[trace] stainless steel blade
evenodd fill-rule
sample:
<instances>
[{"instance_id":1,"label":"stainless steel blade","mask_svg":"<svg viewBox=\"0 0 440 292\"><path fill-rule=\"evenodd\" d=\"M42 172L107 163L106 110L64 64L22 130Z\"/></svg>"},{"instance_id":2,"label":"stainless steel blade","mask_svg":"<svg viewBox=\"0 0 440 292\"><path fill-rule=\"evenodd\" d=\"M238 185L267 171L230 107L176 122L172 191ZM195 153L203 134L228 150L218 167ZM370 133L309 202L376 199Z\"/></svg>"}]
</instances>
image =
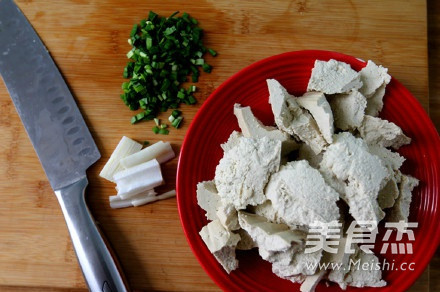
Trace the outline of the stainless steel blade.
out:
<instances>
[{"instance_id":1,"label":"stainless steel blade","mask_svg":"<svg viewBox=\"0 0 440 292\"><path fill-rule=\"evenodd\" d=\"M53 189L58 190L77 181L85 175L85 170L100 158L100 154L68 87L44 45L24 15L11 0L0 0L0 73L35 149Z\"/></svg>"}]
</instances>

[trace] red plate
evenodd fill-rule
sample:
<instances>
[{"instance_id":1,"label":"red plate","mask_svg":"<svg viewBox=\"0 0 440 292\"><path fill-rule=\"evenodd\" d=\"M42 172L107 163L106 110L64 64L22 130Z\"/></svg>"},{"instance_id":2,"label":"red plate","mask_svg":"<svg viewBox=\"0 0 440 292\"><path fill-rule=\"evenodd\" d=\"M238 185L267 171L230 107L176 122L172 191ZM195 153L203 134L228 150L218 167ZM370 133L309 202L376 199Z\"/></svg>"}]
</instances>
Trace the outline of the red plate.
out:
<instances>
[{"instance_id":1,"label":"red plate","mask_svg":"<svg viewBox=\"0 0 440 292\"><path fill-rule=\"evenodd\" d=\"M278 55L261 60L241 70L218 87L206 101L198 112L187 133L180 154L177 177L177 199L181 222L189 244L200 263L207 273L224 291L299 291L299 285L279 278L271 272L271 265L260 258L257 251L238 252L239 268L228 275L210 253L198 233L208 222L205 217L205 212L197 205L196 194L196 186L198 182L213 179L216 166L224 153L219 146L226 141L232 131L239 129L233 110L234 103L250 106L257 117L267 125L273 124L273 117L268 100L268 92L265 79L275 78L291 93L298 96L305 92L315 59L324 60L334 59L348 63L356 70L360 70L367 63L353 57L338 53L325 51L299 51ZM415 230L415 240L413 244L413 254L393 255L389 253L378 256L381 262L385 259L401 270L385 271L382 275L389 285L380 291L405 291L423 271L438 246L440 239L439 184L440 140L437 132L429 118L419 103L403 85L393 78L387 89L382 117L399 125L413 141L410 146L402 147L399 151L407 160L402 168L403 173L410 174L422 181L420 185L413 193L410 221L419 223L419 227ZM321 282L316 291L340 291L339 287L334 283L327 287ZM350 288L346 290L378 291L378 288ZM381 241L377 240L374 251L380 251ZM382 227L377 238L381 239L386 232ZM415 269L410 271L408 266L400 266L403 262Z\"/></svg>"}]
</instances>

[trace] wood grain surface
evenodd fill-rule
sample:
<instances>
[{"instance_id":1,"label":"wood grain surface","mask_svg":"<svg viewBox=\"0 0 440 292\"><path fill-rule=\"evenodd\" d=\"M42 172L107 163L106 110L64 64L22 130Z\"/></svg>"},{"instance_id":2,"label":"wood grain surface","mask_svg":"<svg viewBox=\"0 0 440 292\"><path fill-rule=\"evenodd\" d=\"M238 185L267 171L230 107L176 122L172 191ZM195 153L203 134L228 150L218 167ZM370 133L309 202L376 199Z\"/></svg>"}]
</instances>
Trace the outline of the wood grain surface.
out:
<instances>
[{"instance_id":1,"label":"wood grain surface","mask_svg":"<svg viewBox=\"0 0 440 292\"><path fill-rule=\"evenodd\" d=\"M175 198L138 208L115 210L109 209L108 196L115 194L114 186L98 177L98 173L123 135L142 141L147 140L153 143L159 140L169 140L177 153L187 128L198 108L215 88L238 70L262 58L288 51L311 49L332 50L372 60L389 68L389 72L409 89L428 111L431 100L436 113L440 112L438 99L434 103L428 96L427 14L426 1L408 0L404 6L400 0L380 1L321 1L317 0L285 1L280 0L252 1L200 0L189 1L87 1L83 0L43 1L22 0L16 2L31 22L48 48L71 89L102 154L102 158L88 172L90 184L87 193L90 208L118 255L132 288L138 291L219 291L217 287L201 268L188 246L180 224ZM85 291L85 284L76 260L59 206L12 104L4 84L0 84L0 291ZM147 122L132 126L129 122L132 112L125 108L119 98L123 67L127 61L125 55L129 48L127 40L132 25L147 16L149 9L166 16L177 10L186 11L199 20L205 31L205 43L219 52L218 58L208 58L214 69L211 74L204 74L200 77L197 106L183 108L185 119L182 129L172 130L169 136L154 135L151 130L153 123ZM159 190L166 191L175 188L176 159L163 166L166 185ZM430 279L428 269L413 287L412 291L428 291Z\"/></svg>"}]
</instances>

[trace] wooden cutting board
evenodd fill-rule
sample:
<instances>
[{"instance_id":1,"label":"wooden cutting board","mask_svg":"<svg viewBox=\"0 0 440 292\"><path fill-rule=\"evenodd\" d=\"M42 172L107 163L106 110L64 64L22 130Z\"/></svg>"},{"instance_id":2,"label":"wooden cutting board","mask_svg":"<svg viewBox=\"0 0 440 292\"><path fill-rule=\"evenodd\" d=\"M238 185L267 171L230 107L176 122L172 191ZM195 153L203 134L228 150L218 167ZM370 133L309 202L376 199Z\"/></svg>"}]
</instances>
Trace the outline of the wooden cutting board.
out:
<instances>
[{"instance_id":1,"label":"wooden cutting board","mask_svg":"<svg viewBox=\"0 0 440 292\"><path fill-rule=\"evenodd\" d=\"M16 1L37 31L58 65L73 93L103 156L88 172L90 184L87 193L90 209L108 237L119 257L133 289L145 291L211 291L219 290L198 264L187 243L180 224L175 198L138 208L115 210L109 209L108 196L115 194L114 186L98 177L98 173L123 135L142 141L147 140L153 143L159 140L170 141L177 153L187 129L196 111L213 90L236 71L262 58L288 51L308 49L318 49L338 51L382 64L416 96L424 107L428 110L427 36L426 1L413 0L367 1L272 0L254 1L201 0L185 1L118 1L114 0L102 1L85 0L41 1L24 0ZM5 291L14 286L27 287L22 290L51 291L56 288L84 289L85 285L58 204L12 104L4 84L0 82L0 290ZM199 20L206 33L205 44L219 51L219 57L207 59L214 67L212 74L203 74L198 85L198 106L183 107L185 119L182 129L172 130L169 136L154 135L151 130L153 123L147 122L132 126L129 121L132 114L122 103L119 97L126 52L130 49L127 40L132 25L147 16L149 9L166 16L177 10L187 12ZM159 190L166 191L175 188L176 159L163 166L167 184Z\"/></svg>"}]
</instances>

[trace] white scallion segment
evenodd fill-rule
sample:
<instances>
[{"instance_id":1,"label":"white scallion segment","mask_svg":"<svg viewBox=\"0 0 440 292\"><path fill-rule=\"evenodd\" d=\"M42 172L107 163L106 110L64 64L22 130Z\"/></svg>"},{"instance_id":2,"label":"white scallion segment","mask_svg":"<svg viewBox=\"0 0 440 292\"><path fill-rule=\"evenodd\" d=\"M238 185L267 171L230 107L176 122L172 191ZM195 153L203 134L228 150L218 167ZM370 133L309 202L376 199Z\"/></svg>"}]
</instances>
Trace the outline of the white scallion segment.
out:
<instances>
[{"instance_id":1,"label":"white scallion segment","mask_svg":"<svg viewBox=\"0 0 440 292\"><path fill-rule=\"evenodd\" d=\"M113 178L114 174L124 169L123 168L120 163L120 160L125 157L129 156L139 151L143 148L141 144L125 136L123 136L116 148L111 155L108 161L102 170L99 175L105 179L110 180L108 181L114 182Z\"/></svg>"},{"instance_id":2,"label":"white scallion segment","mask_svg":"<svg viewBox=\"0 0 440 292\"><path fill-rule=\"evenodd\" d=\"M111 196L109 197L109 201L112 202L128 200L132 200L142 198L148 196L154 196L157 194L154 189L149 189L134 196L128 199L123 199L119 196L117 195Z\"/></svg>"},{"instance_id":3,"label":"white scallion segment","mask_svg":"<svg viewBox=\"0 0 440 292\"><path fill-rule=\"evenodd\" d=\"M142 200L149 197L153 197L157 194L154 189L150 189L132 197L127 199L123 199L119 196L115 195L116 196L110 196L109 198L110 206L113 208L124 208L134 206L134 205L138 200Z\"/></svg>"},{"instance_id":4,"label":"white scallion segment","mask_svg":"<svg viewBox=\"0 0 440 292\"><path fill-rule=\"evenodd\" d=\"M116 189L118 192L118 196L124 199L132 197L140 193L154 188L164 183L160 167L160 165L156 159L154 159L149 161L124 170L115 174L114 176L114 180L117 184Z\"/></svg>"},{"instance_id":5,"label":"white scallion segment","mask_svg":"<svg viewBox=\"0 0 440 292\"><path fill-rule=\"evenodd\" d=\"M135 206L138 206L154 202L160 200L162 200L170 198L176 196L176 191L174 190L167 192L157 196L152 196L146 197L142 199L138 199L133 202L134 207Z\"/></svg>"},{"instance_id":6,"label":"white scallion segment","mask_svg":"<svg viewBox=\"0 0 440 292\"><path fill-rule=\"evenodd\" d=\"M153 159L157 159L159 163L163 163L175 157L175 154L169 142L160 141L138 152L124 158L120 162L123 167L128 168L147 162ZM168 159L164 160L164 158L165 157ZM160 159L156 158L163 157Z\"/></svg>"},{"instance_id":7,"label":"white scallion segment","mask_svg":"<svg viewBox=\"0 0 440 292\"><path fill-rule=\"evenodd\" d=\"M168 151L164 153L157 157L156 156L156 160L160 163L158 164L161 164L165 162L170 160L175 157L175 155L174 150L173 152L171 148L171 151Z\"/></svg>"},{"instance_id":8,"label":"white scallion segment","mask_svg":"<svg viewBox=\"0 0 440 292\"><path fill-rule=\"evenodd\" d=\"M114 200L110 199L110 204L111 208L123 208L130 207L134 206L135 207L143 205L157 201L167 199L175 196L177 191L173 190L168 192L167 192L157 196L153 195L140 195L129 199L121 200L118 198L118 200ZM117 196L113 196L109 198L115 197L119 196Z\"/></svg>"}]
</instances>

